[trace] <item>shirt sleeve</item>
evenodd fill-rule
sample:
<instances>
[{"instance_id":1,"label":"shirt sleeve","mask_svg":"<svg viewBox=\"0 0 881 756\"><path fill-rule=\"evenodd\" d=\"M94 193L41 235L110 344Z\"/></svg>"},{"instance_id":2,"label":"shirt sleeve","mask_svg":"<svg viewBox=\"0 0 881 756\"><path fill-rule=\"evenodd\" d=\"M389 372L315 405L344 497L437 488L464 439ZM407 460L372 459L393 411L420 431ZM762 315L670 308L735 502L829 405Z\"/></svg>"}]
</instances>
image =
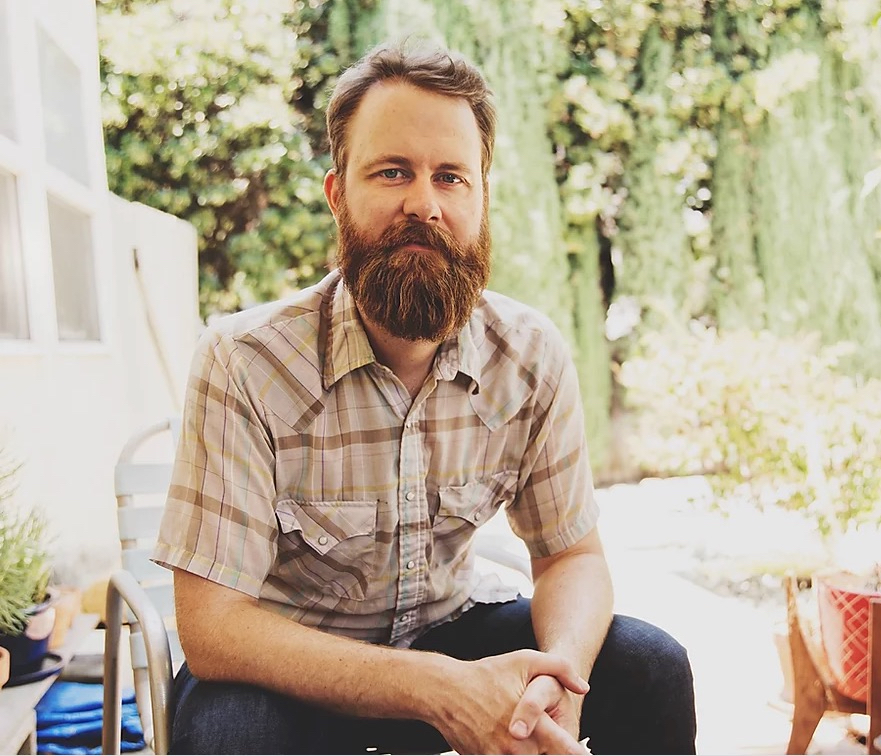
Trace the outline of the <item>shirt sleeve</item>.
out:
<instances>
[{"instance_id":1,"label":"shirt sleeve","mask_svg":"<svg viewBox=\"0 0 881 756\"><path fill-rule=\"evenodd\" d=\"M536 557L550 556L571 546L590 532L596 525L599 511L594 495L592 477L584 428L584 416L575 366L563 339L554 328L548 334L533 406L533 418L528 441L519 472L519 479L526 482L506 512L513 531L525 542L531 556Z\"/></svg>"},{"instance_id":2,"label":"shirt sleeve","mask_svg":"<svg viewBox=\"0 0 881 756\"><path fill-rule=\"evenodd\" d=\"M248 363L231 336L209 331L201 338L194 357L186 393L181 432L168 495L153 560L166 567L176 567L257 598L276 557L278 524L275 515L274 451L261 404L247 387Z\"/></svg>"}]
</instances>

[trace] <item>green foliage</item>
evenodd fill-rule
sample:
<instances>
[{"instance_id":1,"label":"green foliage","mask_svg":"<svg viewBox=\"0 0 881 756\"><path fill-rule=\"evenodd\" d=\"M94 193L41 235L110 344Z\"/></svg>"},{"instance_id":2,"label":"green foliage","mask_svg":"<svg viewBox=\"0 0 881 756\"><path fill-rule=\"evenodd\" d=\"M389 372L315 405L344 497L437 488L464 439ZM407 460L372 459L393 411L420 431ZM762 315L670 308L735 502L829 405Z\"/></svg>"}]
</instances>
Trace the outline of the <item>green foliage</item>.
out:
<instances>
[{"instance_id":1,"label":"green foliage","mask_svg":"<svg viewBox=\"0 0 881 756\"><path fill-rule=\"evenodd\" d=\"M244 6L231 0L203 4L177 0L155 3L144 0L100 0L98 6L107 165L110 190L191 221L199 233L201 306L204 313L231 311L284 294L319 278L330 254L332 221L323 200L322 180L329 163L324 147L323 112L329 83L350 60L332 48L327 38L338 25L327 2L290 2L277 0Z\"/></svg>"},{"instance_id":2,"label":"green foliage","mask_svg":"<svg viewBox=\"0 0 881 756\"><path fill-rule=\"evenodd\" d=\"M28 611L45 596L51 570L50 559L46 544L47 523L43 515L38 511L25 512L17 511L8 505L15 489L14 481L18 466L0 451L0 634L17 635L23 631L27 621Z\"/></svg>"},{"instance_id":3,"label":"green foliage","mask_svg":"<svg viewBox=\"0 0 881 756\"><path fill-rule=\"evenodd\" d=\"M723 334L694 322L688 331L672 329L645 339L639 354L624 362L619 373L631 407L639 414L638 430L631 449L646 472L657 474L707 474L722 502L746 502L759 507L778 506L801 510L814 519L821 533L838 532L861 522L881 523L881 468L877 463L881 450L881 379L859 380L836 369L846 348L819 347L817 336L782 338L765 331L732 330Z\"/></svg>"},{"instance_id":4,"label":"green foliage","mask_svg":"<svg viewBox=\"0 0 881 756\"><path fill-rule=\"evenodd\" d=\"M866 342L868 348L850 357L849 368L881 374L877 345L881 338L881 255L877 241L879 192L865 192L865 177L881 143L881 88L875 83L879 44L868 23L877 6L870 0L705 0L577 2L564 2L565 22L561 32L571 51L550 119L568 238L578 241L600 231L612 248L617 295L635 299L645 316L638 330L653 329L671 312L683 326L692 316L727 327L768 328L782 334L817 329L828 344L843 340ZM615 347L625 354L629 341Z\"/></svg>"}]
</instances>

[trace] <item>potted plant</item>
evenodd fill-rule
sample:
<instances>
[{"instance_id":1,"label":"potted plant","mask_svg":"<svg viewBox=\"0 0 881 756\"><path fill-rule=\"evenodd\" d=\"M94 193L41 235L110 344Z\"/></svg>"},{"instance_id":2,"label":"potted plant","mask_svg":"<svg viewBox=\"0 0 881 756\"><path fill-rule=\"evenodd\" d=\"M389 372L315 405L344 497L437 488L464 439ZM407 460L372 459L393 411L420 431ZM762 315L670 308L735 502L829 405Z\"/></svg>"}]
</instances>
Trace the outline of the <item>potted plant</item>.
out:
<instances>
[{"instance_id":1,"label":"potted plant","mask_svg":"<svg viewBox=\"0 0 881 756\"><path fill-rule=\"evenodd\" d=\"M0 463L0 646L9 651L10 675L9 684L35 679L44 672L46 660L53 658L48 653L48 643L54 624L53 593L48 587L51 570L51 561L47 538L47 521L39 510L23 511L11 505L10 500L14 491L13 479L19 467L4 457Z\"/></svg>"}]
</instances>

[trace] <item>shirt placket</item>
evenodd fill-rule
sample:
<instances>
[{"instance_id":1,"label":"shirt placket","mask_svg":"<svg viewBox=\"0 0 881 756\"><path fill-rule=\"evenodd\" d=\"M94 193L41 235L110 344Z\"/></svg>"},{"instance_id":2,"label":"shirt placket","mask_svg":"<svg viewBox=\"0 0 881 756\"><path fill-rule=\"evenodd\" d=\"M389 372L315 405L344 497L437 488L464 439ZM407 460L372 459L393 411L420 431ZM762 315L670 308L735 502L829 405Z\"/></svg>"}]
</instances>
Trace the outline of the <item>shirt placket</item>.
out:
<instances>
[{"instance_id":1,"label":"shirt placket","mask_svg":"<svg viewBox=\"0 0 881 756\"><path fill-rule=\"evenodd\" d=\"M429 525L428 505L425 484L425 462L423 458L422 427L424 422L425 400L412 405L404 421L399 462L398 512L399 516L397 598L390 640L391 644L396 643L416 629L419 621L419 607L425 598L428 566L425 562Z\"/></svg>"}]
</instances>

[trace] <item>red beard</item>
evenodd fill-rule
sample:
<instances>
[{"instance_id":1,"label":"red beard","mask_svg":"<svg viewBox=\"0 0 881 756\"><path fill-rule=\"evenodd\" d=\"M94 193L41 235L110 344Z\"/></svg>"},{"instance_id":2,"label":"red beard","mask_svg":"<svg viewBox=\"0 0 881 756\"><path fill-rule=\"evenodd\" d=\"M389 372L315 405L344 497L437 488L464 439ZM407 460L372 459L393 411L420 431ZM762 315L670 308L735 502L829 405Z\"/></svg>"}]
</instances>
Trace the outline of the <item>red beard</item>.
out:
<instances>
[{"instance_id":1,"label":"red beard","mask_svg":"<svg viewBox=\"0 0 881 756\"><path fill-rule=\"evenodd\" d=\"M484 210L478 239L471 245L462 245L446 231L422 222L403 221L387 229L373 242L355 227L344 198L340 200L338 216L339 234L338 263L342 276L363 316L393 336L410 341L441 342L464 327L488 281L490 270L491 244L487 214ZM406 250L406 245L419 245L431 251Z\"/></svg>"}]
</instances>

